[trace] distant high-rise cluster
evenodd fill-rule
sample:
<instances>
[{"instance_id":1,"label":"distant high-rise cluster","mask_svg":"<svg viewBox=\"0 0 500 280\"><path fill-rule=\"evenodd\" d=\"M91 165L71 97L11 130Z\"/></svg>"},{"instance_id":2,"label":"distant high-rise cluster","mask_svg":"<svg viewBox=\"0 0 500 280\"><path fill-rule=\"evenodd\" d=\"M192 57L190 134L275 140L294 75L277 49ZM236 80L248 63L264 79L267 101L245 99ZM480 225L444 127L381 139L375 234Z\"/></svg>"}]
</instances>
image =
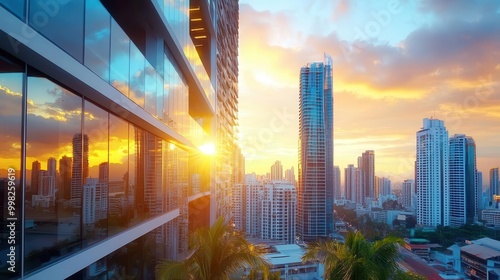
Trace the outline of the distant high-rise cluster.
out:
<instances>
[{"instance_id":1,"label":"distant high-rise cluster","mask_svg":"<svg viewBox=\"0 0 500 280\"><path fill-rule=\"evenodd\" d=\"M391 195L392 192L391 187L391 182L389 178L375 176L375 151L371 150L367 150L361 154L357 159L357 167L350 163L344 170L344 200L361 205L365 207L371 207L371 202L378 201L381 196L384 197Z\"/></svg>"}]
</instances>

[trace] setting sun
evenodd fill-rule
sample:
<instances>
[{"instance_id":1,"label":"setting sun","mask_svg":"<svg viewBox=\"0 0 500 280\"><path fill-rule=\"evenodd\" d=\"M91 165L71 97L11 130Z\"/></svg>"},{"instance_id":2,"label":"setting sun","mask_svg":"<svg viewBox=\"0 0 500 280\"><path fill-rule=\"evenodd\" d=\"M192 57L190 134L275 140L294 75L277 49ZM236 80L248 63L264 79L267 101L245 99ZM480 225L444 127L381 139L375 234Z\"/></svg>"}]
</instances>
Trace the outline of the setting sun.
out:
<instances>
[{"instance_id":1,"label":"setting sun","mask_svg":"<svg viewBox=\"0 0 500 280\"><path fill-rule=\"evenodd\" d=\"M216 152L215 145L212 143L205 143L199 147L199 149L203 154L208 155L214 155Z\"/></svg>"}]
</instances>

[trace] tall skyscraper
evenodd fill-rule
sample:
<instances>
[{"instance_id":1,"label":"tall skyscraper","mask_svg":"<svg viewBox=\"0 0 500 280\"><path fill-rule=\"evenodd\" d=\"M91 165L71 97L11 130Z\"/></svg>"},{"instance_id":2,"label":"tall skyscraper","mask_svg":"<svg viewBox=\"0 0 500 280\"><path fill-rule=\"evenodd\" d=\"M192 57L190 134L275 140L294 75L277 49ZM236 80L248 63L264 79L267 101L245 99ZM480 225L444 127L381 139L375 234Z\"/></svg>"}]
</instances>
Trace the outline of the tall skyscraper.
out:
<instances>
[{"instance_id":1,"label":"tall skyscraper","mask_svg":"<svg viewBox=\"0 0 500 280\"><path fill-rule=\"evenodd\" d=\"M82 199L83 186L87 177L88 177L89 169L88 152L89 154L89 140L88 135L79 133L78 133L73 136L72 144L73 154L72 176L71 183L70 196L71 202L71 206L76 208L81 207Z\"/></svg>"},{"instance_id":2,"label":"tall skyscraper","mask_svg":"<svg viewBox=\"0 0 500 280\"><path fill-rule=\"evenodd\" d=\"M58 199L62 199L69 200L70 198L70 191L72 172L72 159L71 157L63 156L59 161L59 173L61 178L60 183L60 187L58 193Z\"/></svg>"},{"instance_id":3,"label":"tall skyscraper","mask_svg":"<svg viewBox=\"0 0 500 280\"><path fill-rule=\"evenodd\" d=\"M109 164L108 162L104 162L99 164L99 183L108 183L109 181Z\"/></svg>"},{"instance_id":4,"label":"tall skyscraper","mask_svg":"<svg viewBox=\"0 0 500 280\"><path fill-rule=\"evenodd\" d=\"M47 166L48 176L52 176L52 177L56 178L57 172L57 163L56 159L51 157L52 158L49 158L47 162Z\"/></svg>"},{"instance_id":5,"label":"tall skyscraper","mask_svg":"<svg viewBox=\"0 0 500 280\"><path fill-rule=\"evenodd\" d=\"M476 203L477 207L478 214L479 214L482 212L480 211L485 209L485 205L483 203L483 178L482 173L481 171L477 171L476 175L477 181L476 189L477 199Z\"/></svg>"},{"instance_id":6,"label":"tall skyscraper","mask_svg":"<svg viewBox=\"0 0 500 280\"><path fill-rule=\"evenodd\" d=\"M314 240L320 237L325 237L333 231L333 196L334 192L333 179L333 106L332 73L332 59L325 54L325 62L310 63L300 69L299 114L299 129L298 204L297 234L301 240L306 241Z\"/></svg>"},{"instance_id":7,"label":"tall skyscraper","mask_svg":"<svg viewBox=\"0 0 500 280\"><path fill-rule=\"evenodd\" d=\"M349 164L347 168L344 169L345 174L344 179L344 189L345 199L351 201L351 202L355 202L356 198L356 190L355 183L356 169L353 164Z\"/></svg>"},{"instance_id":8,"label":"tall skyscraper","mask_svg":"<svg viewBox=\"0 0 500 280\"><path fill-rule=\"evenodd\" d=\"M493 196L495 195L499 195L499 183L500 185L499 179L500 181L499 174L499 167L490 169L489 176L489 180L490 198L489 197L491 203L493 200Z\"/></svg>"},{"instance_id":9,"label":"tall skyscraper","mask_svg":"<svg viewBox=\"0 0 500 280\"><path fill-rule=\"evenodd\" d=\"M416 134L416 153L417 159L416 163L417 167L416 173L417 185L417 223L424 226L436 226L440 225L447 226L449 225L450 208L449 203L449 144L448 133L442 120L425 118L423 121L423 126Z\"/></svg>"},{"instance_id":10,"label":"tall skyscraper","mask_svg":"<svg viewBox=\"0 0 500 280\"><path fill-rule=\"evenodd\" d=\"M361 196L362 198L362 203L365 203L365 200L367 197L371 198L375 198L375 155L373 150L368 150L362 153L361 160L361 164L359 167L363 172L363 186L361 190L362 192Z\"/></svg>"},{"instance_id":11,"label":"tall skyscraper","mask_svg":"<svg viewBox=\"0 0 500 280\"><path fill-rule=\"evenodd\" d=\"M449 172L450 226L459 227L465 224L472 224L477 217L477 195L476 191L477 187L477 183L476 174L477 170L476 165L476 147L473 139L462 134L456 134L449 139Z\"/></svg>"},{"instance_id":12,"label":"tall skyscraper","mask_svg":"<svg viewBox=\"0 0 500 280\"><path fill-rule=\"evenodd\" d=\"M341 189L341 179L340 170L339 166L334 166L333 172L334 184L334 199L341 199L342 194Z\"/></svg>"},{"instance_id":13,"label":"tall skyscraper","mask_svg":"<svg viewBox=\"0 0 500 280\"><path fill-rule=\"evenodd\" d=\"M232 161L234 162L233 169L233 176L232 185L239 183L244 183L245 177L245 158L239 146L235 145L235 150L233 156L234 160Z\"/></svg>"},{"instance_id":14,"label":"tall skyscraper","mask_svg":"<svg viewBox=\"0 0 500 280\"><path fill-rule=\"evenodd\" d=\"M233 171L240 168L234 166L240 164L233 155L238 151L237 142L238 88L238 51L239 7L238 1L230 0L208 1L210 13L214 13L215 25L217 36L211 37L215 39L216 49L213 48L213 43L200 36L193 36L195 45L201 57L216 54L216 59L215 70L207 67L209 73L216 73L217 82L216 93L216 142L215 188L214 193L211 197L212 221L222 215L227 221L232 217L231 200L234 177ZM191 20L190 27L205 28L205 26L193 25L196 21ZM204 1L192 1L192 5ZM207 16L202 15L198 18L202 19ZM197 45L203 43L203 48Z\"/></svg>"},{"instance_id":15,"label":"tall skyscraper","mask_svg":"<svg viewBox=\"0 0 500 280\"><path fill-rule=\"evenodd\" d=\"M272 181L283 180L283 167L280 161L276 161L271 167L270 180Z\"/></svg>"},{"instance_id":16,"label":"tall skyscraper","mask_svg":"<svg viewBox=\"0 0 500 280\"><path fill-rule=\"evenodd\" d=\"M31 177L31 192L34 194L38 194L39 184L39 174L41 169L41 165L39 161L36 161L32 162L32 167L31 172L32 170Z\"/></svg>"}]
</instances>

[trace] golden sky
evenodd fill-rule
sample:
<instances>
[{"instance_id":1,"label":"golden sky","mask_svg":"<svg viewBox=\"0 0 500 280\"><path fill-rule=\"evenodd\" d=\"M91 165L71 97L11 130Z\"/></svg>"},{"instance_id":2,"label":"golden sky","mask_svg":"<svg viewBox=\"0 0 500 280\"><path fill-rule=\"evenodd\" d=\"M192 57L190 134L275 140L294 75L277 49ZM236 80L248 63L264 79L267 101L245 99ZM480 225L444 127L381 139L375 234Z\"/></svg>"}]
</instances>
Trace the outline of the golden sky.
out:
<instances>
[{"instance_id":1,"label":"golden sky","mask_svg":"<svg viewBox=\"0 0 500 280\"><path fill-rule=\"evenodd\" d=\"M356 165L358 156L366 150L375 150L376 176L390 176L394 186L403 180L413 178L416 132L421 128L423 119L432 117L444 120L449 134L465 134L474 138L477 148L477 169L483 172L483 185L489 186L489 169L500 166L500 2L494 0L484 1L431 1L412 1L394 0L380 1L342 0L288 1L240 0L239 103L240 145L245 156L247 173L265 174L276 160L282 161L285 170L293 166L297 171L299 70L309 62L322 61L324 52L332 56L334 68L334 164L341 168L341 173L351 163Z\"/></svg>"}]
</instances>

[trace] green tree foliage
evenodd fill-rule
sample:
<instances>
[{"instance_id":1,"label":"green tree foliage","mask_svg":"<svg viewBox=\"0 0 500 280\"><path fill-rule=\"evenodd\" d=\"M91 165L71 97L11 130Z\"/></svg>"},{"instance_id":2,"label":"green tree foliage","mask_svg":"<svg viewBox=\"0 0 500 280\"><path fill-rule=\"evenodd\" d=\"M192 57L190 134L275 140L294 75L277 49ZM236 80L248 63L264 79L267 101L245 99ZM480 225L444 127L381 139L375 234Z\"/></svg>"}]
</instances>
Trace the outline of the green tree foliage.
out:
<instances>
[{"instance_id":1,"label":"green tree foliage","mask_svg":"<svg viewBox=\"0 0 500 280\"><path fill-rule=\"evenodd\" d=\"M489 237L495 239L500 238L500 233L493 229L487 228L481 225L472 224L468 224L461 227L457 228L438 226L435 231L428 232L418 231L415 232L415 237L420 238L428 239L432 243L436 243L446 248L452 245L457 242L462 242L466 240L472 240L479 239L485 237Z\"/></svg>"},{"instance_id":2,"label":"green tree foliage","mask_svg":"<svg viewBox=\"0 0 500 280\"><path fill-rule=\"evenodd\" d=\"M336 280L362 279L375 280L390 279L395 276L399 268L397 262L399 255L399 245L404 244L401 239L393 237L388 237L370 244L359 231L357 233L349 232L344 243L323 240L308 245L306 254L303 257L303 261L311 261L318 260L325 265L325 279Z\"/></svg>"},{"instance_id":3,"label":"green tree foliage","mask_svg":"<svg viewBox=\"0 0 500 280\"><path fill-rule=\"evenodd\" d=\"M382 208L385 210L401 210L402 208L401 204L398 203L397 200L392 200L390 199L384 202L383 201Z\"/></svg>"},{"instance_id":4,"label":"green tree foliage","mask_svg":"<svg viewBox=\"0 0 500 280\"><path fill-rule=\"evenodd\" d=\"M245 267L253 268L262 271L267 278L268 265L262 256L261 252L245 238L241 232L235 231L232 227L225 223L223 219L219 218L211 228L202 228L197 230L190 238L190 247L192 250L190 257L183 261L164 260L156 266L156 273L157 279L200 280L226 280L230 279L230 275Z\"/></svg>"}]
</instances>

